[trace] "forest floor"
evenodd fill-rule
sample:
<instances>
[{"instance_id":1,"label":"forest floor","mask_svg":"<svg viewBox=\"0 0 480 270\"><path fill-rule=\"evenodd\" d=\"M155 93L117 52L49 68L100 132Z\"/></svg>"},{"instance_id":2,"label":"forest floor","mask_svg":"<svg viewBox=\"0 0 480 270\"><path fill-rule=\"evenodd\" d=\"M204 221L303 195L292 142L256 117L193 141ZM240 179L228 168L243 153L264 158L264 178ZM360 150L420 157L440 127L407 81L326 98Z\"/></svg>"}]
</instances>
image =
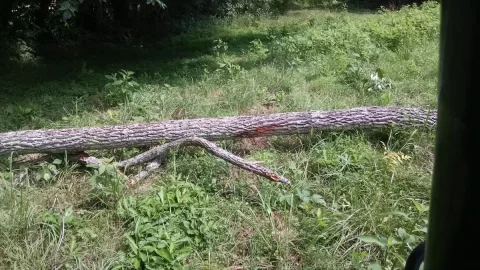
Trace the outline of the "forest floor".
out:
<instances>
[{"instance_id":1,"label":"forest floor","mask_svg":"<svg viewBox=\"0 0 480 270\"><path fill-rule=\"evenodd\" d=\"M379 131L325 132L307 135L248 139L220 142L220 146L264 165L289 178L293 185L275 184L238 169L200 149L187 149L170 154L168 163L146 180L132 188L98 168L83 168L58 155L56 160L23 167L4 157L0 162L0 269L123 269L365 269L401 269L409 251L425 237L433 161L434 132L394 127ZM299 10L274 18L248 16L226 21L207 21L190 25L188 32L157 43L131 47L110 44L83 49L81 58L73 60L38 61L30 59L0 71L0 132L27 129L93 126L178 119L348 108L373 105L436 108L439 42L439 6L428 2L421 7L403 9L399 11L359 12L324 10ZM120 160L138 153L141 149L119 149L107 151L89 151L94 156Z\"/></svg>"}]
</instances>

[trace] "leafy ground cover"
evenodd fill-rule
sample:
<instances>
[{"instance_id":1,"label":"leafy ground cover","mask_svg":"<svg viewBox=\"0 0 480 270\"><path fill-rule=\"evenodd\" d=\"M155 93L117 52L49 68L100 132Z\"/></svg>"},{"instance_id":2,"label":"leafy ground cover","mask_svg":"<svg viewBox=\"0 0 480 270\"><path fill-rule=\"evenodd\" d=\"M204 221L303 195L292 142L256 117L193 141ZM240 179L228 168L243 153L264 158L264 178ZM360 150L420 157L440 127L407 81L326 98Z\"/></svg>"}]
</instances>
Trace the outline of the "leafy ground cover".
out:
<instances>
[{"instance_id":1,"label":"leafy ground cover","mask_svg":"<svg viewBox=\"0 0 480 270\"><path fill-rule=\"evenodd\" d=\"M81 168L60 155L54 160L33 166L18 166L5 157L0 165L0 267L6 269L49 269L56 265L66 269L365 269L401 269L409 250L425 237L430 190L434 135L430 131L392 128L379 131L330 132L299 136L248 139L221 143L222 147L243 155L248 159L260 161L292 180L291 186L269 183L196 149L172 153L166 167L134 188L127 187L111 167ZM81 49L82 59L49 63L25 56L23 63L2 68L0 79L0 131L27 129L89 126L203 117L346 108L375 105L409 106L435 108L438 67L439 5L428 1L420 7L406 7L398 11L352 12L345 10L299 10L274 18L246 16L231 20L205 21L191 27L191 31L160 42L130 49L114 44ZM134 155L139 148L92 152L97 156L119 159Z\"/></svg>"}]
</instances>

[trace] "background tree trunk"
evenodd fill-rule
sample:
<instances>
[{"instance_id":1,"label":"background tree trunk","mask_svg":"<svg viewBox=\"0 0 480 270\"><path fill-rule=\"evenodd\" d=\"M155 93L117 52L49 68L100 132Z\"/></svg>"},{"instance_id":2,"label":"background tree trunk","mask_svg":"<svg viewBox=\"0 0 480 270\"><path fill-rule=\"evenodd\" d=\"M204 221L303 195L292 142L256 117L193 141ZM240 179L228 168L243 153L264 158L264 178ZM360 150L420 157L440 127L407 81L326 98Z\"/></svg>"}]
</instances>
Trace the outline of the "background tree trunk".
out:
<instances>
[{"instance_id":1,"label":"background tree trunk","mask_svg":"<svg viewBox=\"0 0 480 270\"><path fill-rule=\"evenodd\" d=\"M48 17L49 13L49 8L52 3L52 0L41 0L40 3L40 4L36 18L36 25L42 28L46 27L46 21Z\"/></svg>"},{"instance_id":2,"label":"background tree trunk","mask_svg":"<svg viewBox=\"0 0 480 270\"><path fill-rule=\"evenodd\" d=\"M104 10L103 5L103 1L101 0L96 0L95 9L96 27L96 31L99 32L103 30L103 12Z\"/></svg>"},{"instance_id":3,"label":"background tree trunk","mask_svg":"<svg viewBox=\"0 0 480 270\"><path fill-rule=\"evenodd\" d=\"M423 109L394 107L363 107L343 110L302 112L283 113L267 115L175 120L152 123L85 128L78 128L54 130L34 130L0 133L0 155L8 154L13 151L19 154L25 153L75 151L93 149L103 149L151 145L156 145L163 141L171 141L187 137L200 137L210 140L231 139L235 138L298 134L324 130L342 130L366 128L379 128L391 125L408 126L419 126L434 127L436 123L436 112Z\"/></svg>"}]
</instances>

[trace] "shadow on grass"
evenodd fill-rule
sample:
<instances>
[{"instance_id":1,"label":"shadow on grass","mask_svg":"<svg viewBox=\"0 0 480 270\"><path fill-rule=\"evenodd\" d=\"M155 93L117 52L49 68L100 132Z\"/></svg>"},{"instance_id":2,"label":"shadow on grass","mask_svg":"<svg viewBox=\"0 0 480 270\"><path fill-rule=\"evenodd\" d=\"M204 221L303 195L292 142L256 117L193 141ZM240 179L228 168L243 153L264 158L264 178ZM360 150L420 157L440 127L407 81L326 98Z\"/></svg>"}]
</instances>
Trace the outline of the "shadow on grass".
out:
<instances>
[{"instance_id":1,"label":"shadow on grass","mask_svg":"<svg viewBox=\"0 0 480 270\"><path fill-rule=\"evenodd\" d=\"M228 55L236 55L247 49L251 41L256 39L267 40L267 34L260 31L255 31L244 33L236 33L225 28L213 27L211 29L201 29L155 43L142 46L125 46L113 44L93 44L68 50L63 50L52 45L43 45L43 52L45 56L41 62L36 64L0 63L0 100L4 101L0 109L0 132L19 129L35 129L44 127L43 121L50 122L60 121L65 111L74 111L79 114L90 111L109 109L104 103L99 105L97 96L102 96L105 84L109 81L103 76L117 72L121 69L135 71L135 81L146 84L164 84L159 77L171 79L170 84L177 80L187 78L195 83L204 73L204 67L215 68L217 64L212 54L212 49L215 40L219 38L229 43Z\"/></svg>"}]
</instances>

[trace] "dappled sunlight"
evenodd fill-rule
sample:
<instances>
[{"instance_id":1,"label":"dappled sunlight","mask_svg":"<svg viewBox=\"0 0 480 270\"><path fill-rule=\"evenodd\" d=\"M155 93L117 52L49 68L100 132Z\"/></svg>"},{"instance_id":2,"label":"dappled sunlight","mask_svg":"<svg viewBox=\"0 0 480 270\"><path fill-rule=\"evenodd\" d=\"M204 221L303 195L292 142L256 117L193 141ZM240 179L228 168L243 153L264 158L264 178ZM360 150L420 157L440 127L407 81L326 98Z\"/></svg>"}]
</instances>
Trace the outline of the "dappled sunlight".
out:
<instances>
[{"instance_id":1,"label":"dappled sunlight","mask_svg":"<svg viewBox=\"0 0 480 270\"><path fill-rule=\"evenodd\" d=\"M418 127L390 127L377 130L355 130L268 137L242 138L218 142L219 146L257 164L261 164L291 180L291 186L268 182L253 174L239 169L201 149L188 147L168 153L168 162L143 182L129 186L108 166L84 166L62 153L48 156L41 164L23 165L4 157L0 157L0 228L6 237L0 241L0 264L24 268L49 269L54 265L72 269L85 269L123 267L127 269L178 269L185 267L192 269L364 269L378 262L386 269L401 269L410 247L425 237L433 162L434 132ZM177 26L165 25L172 33L152 33L155 38L133 38L127 42L104 41L80 43L62 47L45 43L31 60L23 62L13 57L0 66L0 132L33 129L84 127L215 117L354 108L364 106L399 106L432 109L437 107L439 4L430 1L420 6L365 11L359 7L342 5L343 1L324 1L313 9L307 1L296 1L286 13L238 13L228 16L189 18ZM110 162L134 156L148 147L87 151ZM391 236L400 243L385 250L384 241ZM127 175L138 173L140 166L124 169Z\"/></svg>"}]
</instances>

